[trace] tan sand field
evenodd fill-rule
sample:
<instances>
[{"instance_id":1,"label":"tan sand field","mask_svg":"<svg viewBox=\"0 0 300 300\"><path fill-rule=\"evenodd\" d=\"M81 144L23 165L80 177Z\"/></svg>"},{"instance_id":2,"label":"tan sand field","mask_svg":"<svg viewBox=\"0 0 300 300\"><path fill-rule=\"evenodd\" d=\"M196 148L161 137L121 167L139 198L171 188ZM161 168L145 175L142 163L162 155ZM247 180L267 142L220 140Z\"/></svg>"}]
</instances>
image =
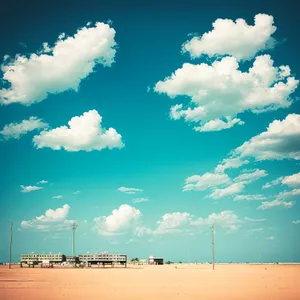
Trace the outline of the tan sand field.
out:
<instances>
[{"instance_id":1,"label":"tan sand field","mask_svg":"<svg viewBox=\"0 0 300 300\"><path fill-rule=\"evenodd\" d=\"M214 271L210 265L195 265L181 264L183 265L143 266L130 266L126 269L121 267L117 268L67 269L45 269L37 268L31 269L15 266L10 270L6 267L0 267L0 300L7 300L39 300L58 299L111 300L109 299L120 300L124 299L133 300L137 299L142 300L204 299L213 300L223 299L230 300L238 299L265 300L300 300L300 265L217 265Z\"/></svg>"}]
</instances>

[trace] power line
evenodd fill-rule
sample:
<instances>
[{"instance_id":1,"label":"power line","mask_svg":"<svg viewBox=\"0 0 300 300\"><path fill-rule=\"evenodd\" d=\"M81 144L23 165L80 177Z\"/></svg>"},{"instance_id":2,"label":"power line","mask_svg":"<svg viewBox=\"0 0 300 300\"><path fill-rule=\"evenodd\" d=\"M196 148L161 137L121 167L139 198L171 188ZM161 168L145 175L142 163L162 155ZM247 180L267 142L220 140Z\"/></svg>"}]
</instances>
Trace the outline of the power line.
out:
<instances>
[{"instance_id":1,"label":"power line","mask_svg":"<svg viewBox=\"0 0 300 300\"><path fill-rule=\"evenodd\" d=\"M12 248L12 237L13 223L11 223L10 230L10 242L9 257L9 269L11 269L11 264Z\"/></svg>"},{"instance_id":2,"label":"power line","mask_svg":"<svg viewBox=\"0 0 300 300\"><path fill-rule=\"evenodd\" d=\"M211 229L212 227L212 266L214 271L215 263L215 252L214 245L215 247L214 243L215 245L214 238L214 225L212 225Z\"/></svg>"},{"instance_id":3,"label":"power line","mask_svg":"<svg viewBox=\"0 0 300 300\"><path fill-rule=\"evenodd\" d=\"M78 226L75 222L71 225L72 233L72 256L75 257L75 230L76 230Z\"/></svg>"}]
</instances>

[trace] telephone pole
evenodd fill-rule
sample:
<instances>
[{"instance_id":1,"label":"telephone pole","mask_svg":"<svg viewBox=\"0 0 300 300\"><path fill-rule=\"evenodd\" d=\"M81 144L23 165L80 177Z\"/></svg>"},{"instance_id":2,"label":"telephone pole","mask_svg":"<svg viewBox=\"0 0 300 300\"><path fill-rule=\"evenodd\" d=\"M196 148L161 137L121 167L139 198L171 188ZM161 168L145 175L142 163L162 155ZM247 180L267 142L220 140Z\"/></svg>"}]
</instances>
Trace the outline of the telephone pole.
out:
<instances>
[{"instance_id":1,"label":"telephone pole","mask_svg":"<svg viewBox=\"0 0 300 300\"><path fill-rule=\"evenodd\" d=\"M215 263L215 256L214 243L215 245L214 238L214 225L212 225L211 229L212 227L212 265L214 271Z\"/></svg>"},{"instance_id":2,"label":"telephone pole","mask_svg":"<svg viewBox=\"0 0 300 300\"><path fill-rule=\"evenodd\" d=\"M11 223L10 230L10 242L9 257L9 269L11 269L11 262L12 248L12 237L13 223Z\"/></svg>"},{"instance_id":3,"label":"telephone pole","mask_svg":"<svg viewBox=\"0 0 300 300\"><path fill-rule=\"evenodd\" d=\"M78 225L74 222L71 227L72 231L72 256L75 257L75 230L77 229Z\"/></svg>"}]
</instances>

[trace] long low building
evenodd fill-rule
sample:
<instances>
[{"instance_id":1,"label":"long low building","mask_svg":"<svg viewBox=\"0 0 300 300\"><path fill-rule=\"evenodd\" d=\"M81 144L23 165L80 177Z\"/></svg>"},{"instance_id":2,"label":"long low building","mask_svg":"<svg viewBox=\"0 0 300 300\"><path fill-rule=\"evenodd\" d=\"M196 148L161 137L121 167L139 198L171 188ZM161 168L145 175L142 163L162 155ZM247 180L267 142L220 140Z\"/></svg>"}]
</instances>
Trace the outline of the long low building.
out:
<instances>
[{"instance_id":1,"label":"long low building","mask_svg":"<svg viewBox=\"0 0 300 300\"><path fill-rule=\"evenodd\" d=\"M78 256L80 263L84 263L89 265L94 264L114 264L114 263L127 265L127 255L121 254L100 253L99 253L96 253L92 254L84 254L78 255Z\"/></svg>"},{"instance_id":2,"label":"long low building","mask_svg":"<svg viewBox=\"0 0 300 300\"><path fill-rule=\"evenodd\" d=\"M40 254L33 253L29 254L22 254L21 257L20 264L22 268L24 263L30 266L32 265L32 266L40 264L60 264L65 261L66 261L66 256L63 254L51 254L53 253L45 254Z\"/></svg>"},{"instance_id":3,"label":"long low building","mask_svg":"<svg viewBox=\"0 0 300 300\"><path fill-rule=\"evenodd\" d=\"M102 253L88 254L81 254L75 257L71 256L67 256L63 254L41 254L32 253L28 254L21 254L20 264L22 268L24 264L34 267L36 265L46 265L48 264L52 266L55 264L60 264L64 263L85 265L89 266L93 264L103 264L101 265L109 264L113 265L114 264L121 264L127 266L127 255L121 254Z\"/></svg>"}]
</instances>

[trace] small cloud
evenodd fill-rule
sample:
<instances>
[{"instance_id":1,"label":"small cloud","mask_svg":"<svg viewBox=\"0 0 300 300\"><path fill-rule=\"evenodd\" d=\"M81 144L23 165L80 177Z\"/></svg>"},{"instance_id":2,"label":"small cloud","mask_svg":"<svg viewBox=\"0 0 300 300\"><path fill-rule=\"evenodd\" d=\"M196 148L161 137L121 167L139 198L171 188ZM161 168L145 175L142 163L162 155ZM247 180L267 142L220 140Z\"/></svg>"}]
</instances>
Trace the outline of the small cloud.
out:
<instances>
[{"instance_id":1,"label":"small cloud","mask_svg":"<svg viewBox=\"0 0 300 300\"><path fill-rule=\"evenodd\" d=\"M151 87L149 86L147 86L147 92L148 94L151 90Z\"/></svg>"},{"instance_id":2,"label":"small cloud","mask_svg":"<svg viewBox=\"0 0 300 300\"><path fill-rule=\"evenodd\" d=\"M42 180L38 182L36 183L38 184L47 184L49 182L46 180Z\"/></svg>"},{"instance_id":3,"label":"small cloud","mask_svg":"<svg viewBox=\"0 0 300 300\"><path fill-rule=\"evenodd\" d=\"M291 222L294 224L300 224L300 220L296 220L296 221Z\"/></svg>"},{"instance_id":4,"label":"small cloud","mask_svg":"<svg viewBox=\"0 0 300 300\"><path fill-rule=\"evenodd\" d=\"M136 188L121 187L117 189L118 191L128 194L135 194L137 192L141 192L144 190Z\"/></svg>"},{"instance_id":5,"label":"small cloud","mask_svg":"<svg viewBox=\"0 0 300 300\"><path fill-rule=\"evenodd\" d=\"M20 228L17 229L20 233L21 229Z\"/></svg>"},{"instance_id":6,"label":"small cloud","mask_svg":"<svg viewBox=\"0 0 300 300\"><path fill-rule=\"evenodd\" d=\"M149 200L148 198L136 198L132 200L134 204L135 203L138 203L150 201Z\"/></svg>"},{"instance_id":7,"label":"small cloud","mask_svg":"<svg viewBox=\"0 0 300 300\"><path fill-rule=\"evenodd\" d=\"M254 233L263 231L263 228L256 228L254 229L248 230L248 234L253 234Z\"/></svg>"},{"instance_id":8,"label":"small cloud","mask_svg":"<svg viewBox=\"0 0 300 300\"><path fill-rule=\"evenodd\" d=\"M26 186L22 185L20 186L22 190L21 191L21 192L26 193L42 189L42 187L34 186Z\"/></svg>"},{"instance_id":9,"label":"small cloud","mask_svg":"<svg viewBox=\"0 0 300 300\"><path fill-rule=\"evenodd\" d=\"M73 192L74 195L76 195L80 193L80 191L77 191Z\"/></svg>"},{"instance_id":10,"label":"small cloud","mask_svg":"<svg viewBox=\"0 0 300 300\"><path fill-rule=\"evenodd\" d=\"M266 239L270 240L275 240L275 237L271 236Z\"/></svg>"},{"instance_id":11,"label":"small cloud","mask_svg":"<svg viewBox=\"0 0 300 300\"><path fill-rule=\"evenodd\" d=\"M56 199L62 199L64 197L61 195L56 195L58 196L54 196L51 198Z\"/></svg>"},{"instance_id":12,"label":"small cloud","mask_svg":"<svg viewBox=\"0 0 300 300\"><path fill-rule=\"evenodd\" d=\"M263 222L267 220L265 219L258 219L246 217L245 218L244 217L245 221L256 222Z\"/></svg>"},{"instance_id":13,"label":"small cloud","mask_svg":"<svg viewBox=\"0 0 300 300\"><path fill-rule=\"evenodd\" d=\"M90 22L87 22L86 26L89 26L93 23L89 21Z\"/></svg>"}]
</instances>

